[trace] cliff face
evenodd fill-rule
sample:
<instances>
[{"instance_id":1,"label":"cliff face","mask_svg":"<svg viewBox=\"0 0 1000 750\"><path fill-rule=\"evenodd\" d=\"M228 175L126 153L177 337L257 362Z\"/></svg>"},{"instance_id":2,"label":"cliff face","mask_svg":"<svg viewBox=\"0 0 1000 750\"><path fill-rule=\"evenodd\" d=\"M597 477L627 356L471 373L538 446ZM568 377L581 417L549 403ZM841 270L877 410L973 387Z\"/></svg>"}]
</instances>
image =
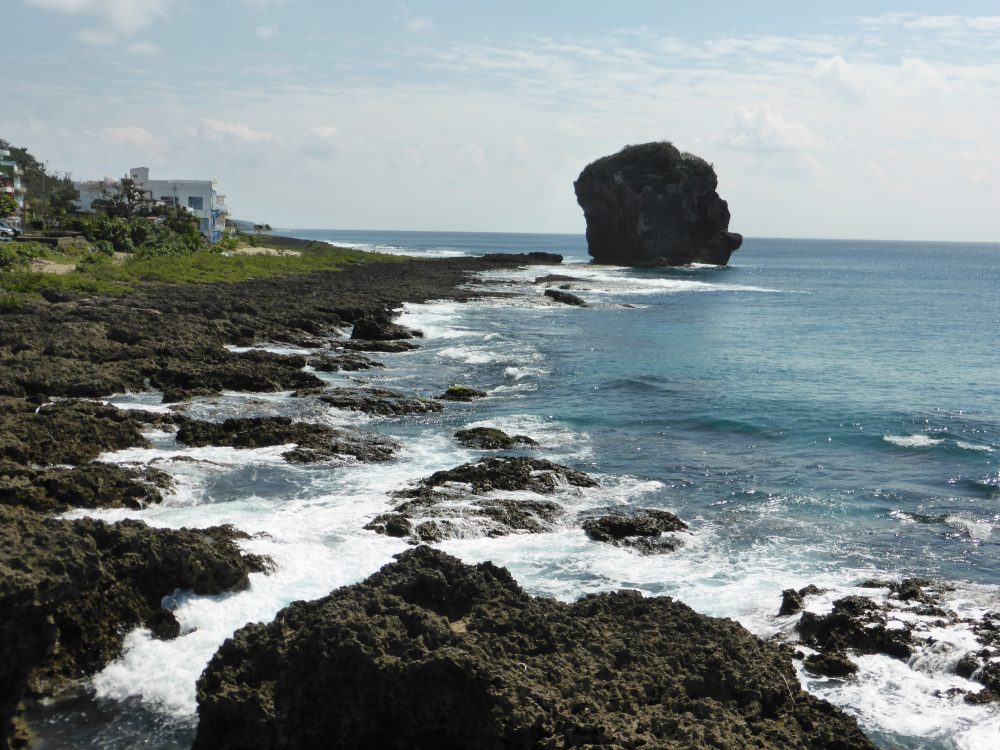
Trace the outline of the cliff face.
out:
<instances>
[{"instance_id":1,"label":"cliff face","mask_svg":"<svg viewBox=\"0 0 1000 750\"><path fill-rule=\"evenodd\" d=\"M589 252L595 262L631 266L674 266L695 262L725 265L731 254L742 245L742 236L728 231L730 215L727 203L716 193L717 179L712 166L699 157L680 151L667 141L625 147L616 154L596 160L584 169L574 184L577 200L585 214Z\"/></svg>"},{"instance_id":2,"label":"cliff face","mask_svg":"<svg viewBox=\"0 0 1000 750\"><path fill-rule=\"evenodd\" d=\"M815 750L875 750L849 716L802 691L788 657L776 646L756 638L734 622L703 616L667 597L646 598L628 591L586 597L572 604L528 596L505 570L488 563L471 566L427 546L407 551L365 581L313 602L294 602L270 623L245 626L222 645L198 682L199 724L194 750L309 748L316 747L405 749L507 748L716 748L811 748Z\"/></svg>"}]
</instances>

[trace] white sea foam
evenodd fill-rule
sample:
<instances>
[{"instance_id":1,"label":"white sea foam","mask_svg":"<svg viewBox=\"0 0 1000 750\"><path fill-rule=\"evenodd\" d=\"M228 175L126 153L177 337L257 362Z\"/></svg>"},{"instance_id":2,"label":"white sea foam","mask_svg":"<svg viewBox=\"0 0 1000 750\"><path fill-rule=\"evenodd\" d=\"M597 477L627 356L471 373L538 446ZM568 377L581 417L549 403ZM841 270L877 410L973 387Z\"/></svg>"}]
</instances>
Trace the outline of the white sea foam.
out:
<instances>
[{"instance_id":1,"label":"white sea foam","mask_svg":"<svg viewBox=\"0 0 1000 750\"><path fill-rule=\"evenodd\" d=\"M171 413L171 408L162 402L163 393L159 391L146 391L139 393L130 393L116 394L106 399L96 399L98 403L108 404L124 410L142 410L160 413Z\"/></svg>"},{"instance_id":2,"label":"white sea foam","mask_svg":"<svg viewBox=\"0 0 1000 750\"><path fill-rule=\"evenodd\" d=\"M483 335L483 331L467 327L461 323L464 310L462 304L448 301L437 301L419 304L413 303L404 303L398 321L401 325L421 331L426 339L448 339Z\"/></svg>"},{"instance_id":3,"label":"white sea foam","mask_svg":"<svg viewBox=\"0 0 1000 750\"><path fill-rule=\"evenodd\" d=\"M549 371L541 368L523 367L517 367L511 366L504 369L504 377L511 380L518 381L531 377L543 377L549 374Z\"/></svg>"},{"instance_id":4,"label":"white sea foam","mask_svg":"<svg viewBox=\"0 0 1000 750\"><path fill-rule=\"evenodd\" d=\"M353 243L327 240L327 244L335 246L367 252L423 258L437 258L470 257L471 253L451 248L444 247L420 249L388 244L364 243Z\"/></svg>"},{"instance_id":5,"label":"white sea foam","mask_svg":"<svg viewBox=\"0 0 1000 750\"><path fill-rule=\"evenodd\" d=\"M514 414L490 418L471 423L466 427L494 427L513 435L525 435L537 441L547 454L557 460L583 462L593 459L593 450L588 433L572 431L556 420L531 414Z\"/></svg>"},{"instance_id":6,"label":"white sea foam","mask_svg":"<svg viewBox=\"0 0 1000 750\"><path fill-rule=\"evenodd\" d=\"M961 515L950 515L945 520L945 522L973 541L981 542L989 539L992 535L994 527L992 523L982 519L969 518Z\"/></svg>"},{"instance_id":7,"label":"white sea foam","mask_svg":"<svg viewBox=\"0 0 1000 750\"><path fill-rule=\"evenodd\" d=\"M487 364L503 364L508 363L517 364L540 361L543 357L536 352L528 350L513 351L500 349L495 343L489 346L458 346L448 347L437 352L436 356L474 365Z\"/></svg>"},{"instance_id":8,"label":"white sea foam","mask_svg":"<svg viewBox=\"0 0 1000 750\"><path fill-rule=\"evenodd\" d=\"M977 444L964 441L956 441L955 446L964 450L993 453L994 449L992 446Z\"/></svg>"},{"instance_id":9,"label":"white sea foam","mask_svg":"<svg viewBox=\"0 0 1000 750\"><path fill-rule=\"evenodd\" d=\"M303 356L310 356L315 355L316 351L315 349L277 344L261 344L253 346L247 346L225 345L225 348L231 352L236 354L254 351L260 351L279 355L292 356L296 355Z\"/></svg>"},{"instance_id":10,"label":"white sea foam","mask_svg":"<svg viewBox=\"0 0 1000 750\"><path fill-rule=\"evenodd\" d=\"M927 434L917 434L904 436L896 435L884 435L883 440L898 446L908 448L924 448L936 446L944 442L943 438L936 438Z\"/></svg>"},{"instance_id":11,"label":"white sea foam","mask_svg":"<svg viewBox=\"0 0 1000 750\"><path fill-rule=\"evenodd\" d=\"M563 280L535 285L533 280L540 276L538 268L490 271L482 272L479 277L484 282L504 282L531 289L536 296L542 296L546 288L567 286L574 292L581 291L597 294L647 294L709 292L778 293L784 290L751 285L720 283L687 278L679 278L675 275L669 276L655 276L637 273L632 269L610 266L587 265L574 267L567 272L560 268L555 272L560 276L571 276L573 280Z\"/></svg>"}]
</instances>

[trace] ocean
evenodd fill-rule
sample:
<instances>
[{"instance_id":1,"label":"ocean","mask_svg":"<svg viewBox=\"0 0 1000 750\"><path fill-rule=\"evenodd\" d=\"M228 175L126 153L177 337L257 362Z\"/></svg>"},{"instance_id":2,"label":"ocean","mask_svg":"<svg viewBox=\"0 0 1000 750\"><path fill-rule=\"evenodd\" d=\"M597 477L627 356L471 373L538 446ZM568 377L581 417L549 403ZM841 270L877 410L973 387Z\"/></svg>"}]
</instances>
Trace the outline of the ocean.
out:
<instances>
[{"instance_id":1,"label":"ocean","mask_svg":"<svg viewBox=\"0 0 1000 750\"><path fill-rule=\"evenodd\" d=\"M75 706L37 717L43 746L187 748L194 734L195 680L221 641L246 622L266 621L292 600L318 597L368 576L407 545L361 528L394 504L389 493L433 472L477 459L482 453L458 447L451 434L468 425L490 425L540 441L539 456L590 472L601 486L559 498L572 516L597 507L628 506L669 509L691 525L682 549L649 557L590 541L575 523L546 534L450 539L439 546L469 562L491 560L509 568L528 592L564 599L624 587L677 598L703 613L735 619L763 638L790 634L789 620L777 616L783 589L815 584L824 589L815 606L854 592L864 579L918 577L946 582L948 606L972 618L1000 607L1000 245L748 238L726 268L632 269L590 265L582 235L395 232L287 229L277 233L383 252L439 257L496 252L554 251L565 256L564 266L487 272L469 282L505 295L461 305L447 300L403 307L400 322L425 332L420 351L376 356L387 368L357 373L319 373L332 384L360 381L430 397L457 383L488 391L489 398L417 417L373 419L279 394L230 394L191 402L189 414L214 420L236 415L288 414L336 425L360 425L397 437L406 444L396 462L376 467L356 463L292 466L280 459L285 447L250 450L182 447L169 432L151 433L155 448L107 453L102 460L133 464L184 455L196 461L157 464L174 474L179 488L162 506L141 511L73 511L110 520L134 517L165 528L232 523L255 536L244 547L273 557L278 567L271 576L253 575L250 591L207 598L180 591L170 600L184 633L172 642L157 641L141 630L128 635L125 655L97 675ZM858 656L859 674L843 680L800 674L804 687L850 712L882 748L1000 748L1000 707L969 705L950 688L981 689L953 672L958 659L974 645L967 624L944 625L908 662L881 655ZM589 304L583 308L547 304L535 277L550 273L572 275L571 290ZM159 408L159 394L123 394L110 400L122 407Z\"/></svg>"}]
</instances>

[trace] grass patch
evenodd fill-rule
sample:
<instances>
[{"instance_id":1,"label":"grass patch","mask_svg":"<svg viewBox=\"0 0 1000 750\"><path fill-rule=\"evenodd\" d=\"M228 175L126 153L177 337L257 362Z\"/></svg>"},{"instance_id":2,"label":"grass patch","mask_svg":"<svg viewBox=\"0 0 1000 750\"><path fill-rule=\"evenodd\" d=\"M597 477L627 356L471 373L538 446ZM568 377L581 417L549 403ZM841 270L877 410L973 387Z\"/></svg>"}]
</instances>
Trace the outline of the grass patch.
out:
<instances>
[{"instance_id":1,"label":"grass patch","mask_svg":"<svg viewBox=\"0 0 1000 750\"><path fill-rule=\"evenodd\" d=\"M407 262L410 258L365 252L332 246L325 243L273 238L269 238L265 246L296 250L302 255L231 255L209 250L177 256L132 257L119 264L97 252L79 265L76 271L63 275L33 272L19 267L0 273L0 308L12 308L48 293L89 294L126 294L141 284L232 283L283 276L308 274L323 271L337 271L360 264Z\"/></svg>"}]
</instances>

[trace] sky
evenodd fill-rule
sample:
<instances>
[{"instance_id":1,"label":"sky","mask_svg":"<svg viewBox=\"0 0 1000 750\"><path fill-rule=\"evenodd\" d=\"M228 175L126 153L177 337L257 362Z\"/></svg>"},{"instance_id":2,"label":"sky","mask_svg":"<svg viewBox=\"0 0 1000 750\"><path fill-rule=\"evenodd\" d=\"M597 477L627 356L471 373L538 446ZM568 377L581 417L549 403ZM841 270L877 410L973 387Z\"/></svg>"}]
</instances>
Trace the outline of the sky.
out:
<instances>
[{"instance_id":1,"label":"sky","mask_svg":"<svg viewBox=\"0 0 1000 750\"><path fill-rule=\"evenodd\" d=\"M1000 0L936 2L633 0L392 1L314 0L0 0L0 43L5 79L0 107L0 136L78 180L124 175L130 167L148 166L154 179L217 179L233 216L283 227L582 233L586 226L571 185L586 163L631 144L664 139L713 163L732 214L731 229L750 236L920 240L1000 241Z\"/></svg>"}]
</instances>

